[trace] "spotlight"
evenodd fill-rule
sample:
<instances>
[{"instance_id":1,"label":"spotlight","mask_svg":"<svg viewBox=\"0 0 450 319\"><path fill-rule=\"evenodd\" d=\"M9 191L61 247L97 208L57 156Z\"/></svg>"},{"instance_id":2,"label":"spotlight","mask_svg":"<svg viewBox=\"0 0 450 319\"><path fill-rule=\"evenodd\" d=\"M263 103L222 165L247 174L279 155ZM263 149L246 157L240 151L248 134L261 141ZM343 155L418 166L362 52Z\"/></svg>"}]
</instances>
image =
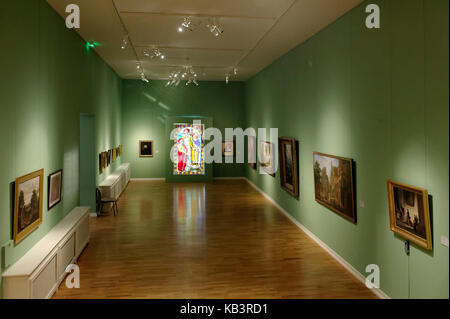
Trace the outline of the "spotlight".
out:
<instances>
[{"instance_id":1,"label":"spotlight","mask_svg":"<svg viewBox=\"0 0 450 319\"><path fill-rule=\"evenodd\" d=\"M128 42L128 35L125 35L122 41L121 49L123 50L127 48L129 40Z\"/></svg>"},{"instance_id":2,"label":"spotlight","mask_svg":"<svg viewBox=\"0 0 450 319\"><path fill-rule=\"evenodd\" d=\"M238 73L238 69L236 66L233 70L234 75L237 75Z\"/></svg>"},{"instance_id":3,"label":"spotlight","mask_svg":"<svg viewBox=\"0 0 450 319\"><path fill-rule=\"evenodd\" d=\"M192 19L189 17L185 17L183 20L183 21L178 28L178 32L183 32L184 30L193 31L194 24L193 26Z\"/></svg>"},{"instance_id":4,"label":"spotlight","mask_svg":"<svg viewBox=\"0 0 450 319\"><path fill-rule=\"evenodd\" d=\"M206 26L209 30L215 37L219 37L224 31L222 27L218 25L217 20L216 18L212 19L213 20L209 19L208 21L208 24Z\"/></svg>"},{"instance_id":5,"label":"spotlight","mask_svg":"<svg viewBox=\"0 0 450 319\"><path fill-rule=\"evenodd\" d=\"M229 82L229 75L227 74L225 78L226 84L230 83Z\"/></svg>"}]
</instances>

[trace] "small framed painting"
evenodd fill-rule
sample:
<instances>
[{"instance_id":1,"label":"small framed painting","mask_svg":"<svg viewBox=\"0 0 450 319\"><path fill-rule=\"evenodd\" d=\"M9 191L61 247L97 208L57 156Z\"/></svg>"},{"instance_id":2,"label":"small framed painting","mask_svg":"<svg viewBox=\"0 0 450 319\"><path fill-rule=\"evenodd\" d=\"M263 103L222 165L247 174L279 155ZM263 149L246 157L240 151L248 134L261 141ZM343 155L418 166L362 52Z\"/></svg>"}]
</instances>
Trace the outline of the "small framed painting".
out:
<instances>
[{"instance_id":1,"label":"small framed painting","mask_svg":"<svg viewBox=\"0 0 450 319\"><path fill-rule=\"evenodd\" d=\"M107 152L102 152L102 172L106 169L107 165Z\"/></svg>"},{"instance_id":2,"label":"small framed painting","mask_svg":"<svg viewBox=\"0 0 450 319\"><path fill-rule=\"evenodd\" d=\"M119 156L123 155L122 154L122 145L119 145Z\"/></svg>"},{"instance_id":3,"label":"small framed painting","mask_svg":"<svg viewBox=\"0 0 450 319\"><path fill-rule=\"evenodd\" d=\"M234 141L222 141L222 156L226 157L230 157L234 156Z\"/></svg>"},{"instance_id":4,"label":"small framed painting","mask_svg":"<svg viewBox=\"0 0 450 319\"><path fill-rule=\"evenodd\" d=\"M103 172L103 153L99 153L99 174L102 174Z\"/></svg>"},{"instance_id":5,"label":"small framed painting","mask_svg":"<svg viewBox=\"0 0 450 319\"><path fill-rule=\"evenodd\" d=\"M53 173L48 176L48 210L49 210L55 206L61 201L62 195L62 176L63 172L62 169Z\"/></svg>"},{"instance_id":6,"label":"small framed painting","mask_svg":"<svg viewBox=\"0 0 450 319\"><path fill-rule=\"evenodd\" d=\"M257 152L257 148L256 137L254 136L248 136L248 163L249 167L255 170L257 169L256 156Z\"/></svg>"},{"instance_id":7,"label":"small framed painting","mask_svg":"<svg viewBox=\"0 0 450 319\"><path fill-rule=\"evenodd\" d=\"M260 145L259 149L260 153L260 158L261 166L264 171L264 172L273 177L275 177L275 162L276 160L275 155L274 144L270 142L266 141L260 141Z\"/></svg>"},{"instance_id":8,"label":"small framed painting","mask_svg":"<svg viewBox=\"0 0 450 319\"><path fill-rule=\"evenodd\" d=\"M14 227L13 231L14 243L16 245L37 228L42 222L43 177L44 169L42 169L21 177L15 179L14 207Z\"/></svg>"},{"instance_id":9,"label":"small framed painting","mask_svg":"<svg viewBox=\"0 0 450 319\"><path fill-rule=\"evenodd\" d=\"M430 221L430 215L427 190L398 182L387 180L388 190L389 211L390 221L390 227L393 232L419 245L428 250L432 250L432 241Z\"/></svg>"},{"instance_id":10,"label":"small framed painting","mask_svg":"<svg viewBox=\"0 0 450 319\"><path fill-rule=\"evenodd\" d=\"M352 159L315 152L313 154L313 165L315 196L315 200L319 203L352 222L356 224L355 194L353 178L354 177L353 168L354 163Z\"/></svg>"},{"instance_id":11,"label":"small framed painting","mask_svg":"<svg viewBox=\"0 0 450 319\"><path fill-rule=\"evenodd\" d=\"M293 196L298 198L299 194L298 171L297 151L296 142L294 138L282 137L278 139L279 151L280 177L281 187Z\"/></svg>"},{"instance_id":12,"label":"small framed painting","mask_svg":"<svg viewBox=\"0 0 450 319\"><path fill-rule=\"evenodd\" d=\"M113 163L116 159L116 148L113 148L112 151L112 161Z\"/></svg>"},{"instance_id":13,"label":"small framed painting","mask_svg":"<svg viewBox=\"0 0 450 319\"><path fill-rule=\"evenodd\" d=\"M108 150L107 153L107 165L108 167L111 163L112 155L112 150Z\"/></svg>"},{"instance_id":14,"label":"small framed painting","mask_svg":"<svg viewBox=\"0 0 450 319\"><path fill-rule=\"evenodd\" d=\"M139 143L139 157L153 157L153 141L149 140L140 140Z\"/></svg>"}]
</instances>

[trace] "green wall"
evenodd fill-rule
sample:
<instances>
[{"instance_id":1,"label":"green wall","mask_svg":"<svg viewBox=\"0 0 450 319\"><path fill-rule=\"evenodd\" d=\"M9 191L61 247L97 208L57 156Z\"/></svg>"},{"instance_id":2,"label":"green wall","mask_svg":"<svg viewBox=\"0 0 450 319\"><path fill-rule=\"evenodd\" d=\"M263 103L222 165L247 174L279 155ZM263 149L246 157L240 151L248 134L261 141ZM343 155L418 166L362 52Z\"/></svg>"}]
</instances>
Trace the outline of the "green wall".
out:
<instances>
[{"instance_id":1,"label":"green wall","mask_svg":"<svg viewBox=\"0 0 450 319\"><path fill-rule=\"evenodd\" d=\"M71 210L80 203L79 169L80 113L95 114L95 153L120 144L121 130L121 81L111 69L92 51L88 52L81 39L74 31L66 29L64 20L42 0L16 0L14 1L2 1L0 5L0 37L2 41L2 49L0 53L1 68L0 91L1 100L0 135L2 150L0 161L0 245L12 239L12 184L15 178L44 167L43 224L15 247L12 252L12 264L22 256ZM63 177L64 196L62 202L48 212L46 208L47 196L47 176L52 172L62 168L64 170ZM96 183L102 181L109 172L119 165L120 159L102 175L96 174ZM97 154L92 160L98 162ZM2 291L0 277L0 296Z\"/></svg>"},{"instance_id":2,"label":"green wall","mask_svg":"<svg viewBox=\"0 0 450 319\"><path fill-rule=\"evenodd\" d=\"M291 136L299 140L300 196L298 201L279 188L279 174L274 178L247 168L247 177L267 193L286 210L364 275L366 265L373 263L380 266L382 290L392 298L449 298L449 249L440 244L440 235L449 235L449 167L448 30L448 0L397 0L393 1L369 1L381 6L381 30L366 29L364 25L366 2L354 9L318 34L285 55L246 83L246 124L252 127L279 127L279 136ZM389 226L386 180L392 179L428 189L432 199L433 250L428 252L412 244L409 258L403 251L403 239L391 232ZM351 158L356 161L357 225L353 224L314 201L313 166L313 150ZM360 201L364 201L365 208L359 207Z\"/></svg>"},{"instance_id":3,"label":"green wall","mask_svg":"<svg viewBox=\"0 0 450 319\"><path fill-rule=\"evenodd\" d=\"M215 127L221 130L223 135L225 128L243 127L245 123L244 118L244 82L231 82L227 85L223 82L202 82L197 86L187 86L182 83L177 87L165 87L166 81L152 81L148 84L135 80L124 80L123 89L122 113L123 129L123 152L122 161L131 163L131 170L132 178L163 178L167 175L165 170L170 150L166 149L167 141L165 127L167 118L173 116L196 116L211 117ZM214 177L233 177L245 175L245 164L214 163L213 167ZM138 158L138 140L154 140L154 158Z\"/></svg>"}]
</instances>

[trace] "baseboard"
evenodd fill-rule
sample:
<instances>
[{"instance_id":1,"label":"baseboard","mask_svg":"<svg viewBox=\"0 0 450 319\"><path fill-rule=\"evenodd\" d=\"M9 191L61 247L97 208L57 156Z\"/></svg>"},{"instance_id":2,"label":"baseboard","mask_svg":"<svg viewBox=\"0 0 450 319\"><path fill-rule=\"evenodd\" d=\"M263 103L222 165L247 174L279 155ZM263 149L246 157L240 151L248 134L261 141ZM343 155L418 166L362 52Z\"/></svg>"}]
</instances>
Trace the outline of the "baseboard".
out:
<instances>
[{"instance_id":1,"label":"baseboard","mask_svg":"<svg viewBox=\"0 0 450 319\"><path fill-rule=\"evenodd\" d=\"M305 233L328 253L345 268L355 277L364 284L365 284L366 277L357 270L349 263L321 240L291 215L277 203L267 194L247 178L243 178L256 190L260 193L276 207L278 208L278 210ZM372 290L375 295L382 299L390 299L390 297L386 294L379 288L373 288Z\"/></svg>"},{"instance_id":2,"label":"baseboard","mask_svg":"<svg viewBox=\"0 0 450 319\"><path fill-rule=\"evenodd\" d=\"M165 178L131 178L130 181L165 181Z\"/></svg>"}]
</instances>

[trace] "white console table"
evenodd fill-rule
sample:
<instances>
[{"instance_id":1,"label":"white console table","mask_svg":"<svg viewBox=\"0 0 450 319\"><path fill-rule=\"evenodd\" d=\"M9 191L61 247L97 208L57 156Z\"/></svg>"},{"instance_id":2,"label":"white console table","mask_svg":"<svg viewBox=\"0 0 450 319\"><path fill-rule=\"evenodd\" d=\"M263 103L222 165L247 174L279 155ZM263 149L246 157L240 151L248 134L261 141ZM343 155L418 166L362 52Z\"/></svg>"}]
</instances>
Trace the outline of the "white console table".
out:
<instances>
[{"instance_id":1,"label":"white console table","mask_svg":"<svg viewBox=\"0 0 450 319\"><path fill-rule=\"evenodd\" d=\"M105 198L117 200L122 193L125 189L131 177L131 171L129 163L124 163L111 174L98 186L102 194L102 198Z\"/></svg>"},{"instance_id":2,"label":"white console table","mask_svg":"<svg viewBox=\"0 0 450 319\"><path fill-rule=\"evenodd\" d=\"M55 292L66 275L65 269L70 264L74 263L78 258L89 241L89 207L76 207L53 228L34 246L20 259L5 272L3 274L3 297L6 299L43 299L50 298Z\"/></svg>"}]
</instances>

